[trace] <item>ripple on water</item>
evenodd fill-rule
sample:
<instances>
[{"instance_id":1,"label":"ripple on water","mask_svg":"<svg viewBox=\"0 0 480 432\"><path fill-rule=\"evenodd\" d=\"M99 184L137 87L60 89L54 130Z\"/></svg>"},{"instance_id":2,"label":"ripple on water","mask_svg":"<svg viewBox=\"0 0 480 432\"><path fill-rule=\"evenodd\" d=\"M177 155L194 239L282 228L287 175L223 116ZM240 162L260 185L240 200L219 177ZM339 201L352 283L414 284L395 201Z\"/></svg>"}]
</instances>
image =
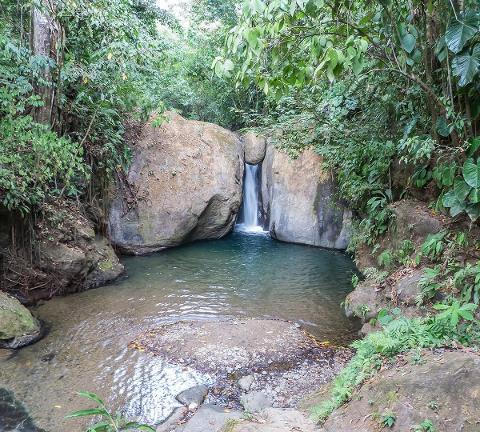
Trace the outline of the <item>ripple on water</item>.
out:
<instances>
[{"instance_id":1,"label":"ripple on water","mask_svg":"<svg viewBox=\"0 0 480 432\"><path fill-rule=\"evenodd\" d=\"M350 259L343 254L316 248L277 242L264 235L245 235L235 233L224 240L196 243L144 257L128 257L123 260L129 275L113 285L48 302L37 309L37 314L51 326L50 334L35 345L23 349L11 358L0 359L0 383L15 393L16 398L24 402L40 426L52 432L81 430L81 422L66 422L63 418L68 412L88 406L74 394L80 390L94 391L106 399L111 406L125 409L129 416L150 422L157 422L167 416L177 404L175 397L180 391L202 382L208 383L210 379L190 369L166 364L164 360L126 349L127 344L139 333L151 327L182 319L213 319L235 316L281 318L299 322L319 338L343 343L351 340L358 329L358 324L347 319L341 311L340 303L351 288L351 276L355 269Z\"/></svg>"}]
</instances>

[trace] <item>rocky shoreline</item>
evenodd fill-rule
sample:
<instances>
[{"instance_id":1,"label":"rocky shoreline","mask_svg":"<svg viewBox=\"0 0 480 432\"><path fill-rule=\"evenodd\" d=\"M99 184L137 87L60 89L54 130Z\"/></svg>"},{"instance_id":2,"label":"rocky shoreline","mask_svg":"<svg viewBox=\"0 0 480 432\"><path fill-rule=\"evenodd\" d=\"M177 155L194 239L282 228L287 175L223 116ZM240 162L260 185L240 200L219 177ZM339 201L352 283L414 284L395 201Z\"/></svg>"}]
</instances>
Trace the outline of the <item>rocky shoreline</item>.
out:
<instances>
[{"instance_id":1,"label":"rocky shoreline","mask_svg":"<svg viewBox=\"0 0 480 432\"><path fill-rule=\"evenodd\" d=\"M208 388L202 385L181 393L177 398L185 407L176 410L157 430L163 432L223 431L227 427L232 431L289 431L301 424L303 431L315 430L315 426L309 417L309 412L298 409L302 401L314 389L330 381L341 369L352 355L349 349L329 346L322 344L295 324L280 320L244 319L234 319L226 321L206 321L180 322L159 327L140 335L129 344L130 348L165 358L169 362L192 367L200 372L208 373L214 383Z\"/></svg>"}]
</instances>

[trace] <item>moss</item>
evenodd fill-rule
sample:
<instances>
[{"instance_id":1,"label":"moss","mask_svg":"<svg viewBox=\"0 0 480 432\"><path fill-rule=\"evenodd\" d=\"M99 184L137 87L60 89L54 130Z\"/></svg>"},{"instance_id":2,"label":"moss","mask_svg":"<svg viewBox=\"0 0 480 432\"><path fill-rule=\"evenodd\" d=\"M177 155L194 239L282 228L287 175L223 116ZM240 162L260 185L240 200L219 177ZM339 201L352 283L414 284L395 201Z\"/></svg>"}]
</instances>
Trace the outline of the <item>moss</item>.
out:
<instances>
[{"instance_id":1,"label":"moss","mask_svg":"<svg viewBox=\"0 0 480 432\"><path fill-rule=\"evenodd\" d=\"M5 294L0 292L0 339L6 340L29 334L33 334L37 332L39 327L37 321L25 307L17 300Z\"/></svg>"}]
</instances>

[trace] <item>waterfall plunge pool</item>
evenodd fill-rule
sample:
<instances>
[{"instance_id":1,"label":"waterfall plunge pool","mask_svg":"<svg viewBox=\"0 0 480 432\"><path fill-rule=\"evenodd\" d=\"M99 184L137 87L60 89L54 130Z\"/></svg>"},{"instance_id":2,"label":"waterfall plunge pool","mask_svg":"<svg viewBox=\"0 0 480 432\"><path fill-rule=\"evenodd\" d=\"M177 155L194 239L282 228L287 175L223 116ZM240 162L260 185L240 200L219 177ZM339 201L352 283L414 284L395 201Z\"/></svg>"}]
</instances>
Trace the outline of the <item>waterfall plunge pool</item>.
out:
<instances>
[{"instance_id":1,"label":"waterfall plunge pool","mask_svg":"<svg viewBox=\"0 0 480 432\"><path fill-rule=\"evenodd\" d=\"M14 392L16 398L24 402L38 425L49 432L80 431L82 423L62 419L71 411L90 406L75 395L76 391L86 390L98 393L114 408L123 407L129 417L155 423L168 416L177 405L175 394L198 383L209 383L209 378L189 369L168 364L160 358L149 356L127 348L128 343L139 333L160 324L179 320L220 319L227 317L279 318L298 322L319 339L344 344L355 338L359 324L344 317L340 304L351 289L351 275L356 270L351 260L342 253L275 241L266 235L251 235L235 232L225 239L194 243L148 256L123 258L127 275L115 284L63 298L56 298L36 308L36 314L48 324L50 332L43 340L16 353L11 357L0 358L0 386Z\"/></svg>"}]
</instances>

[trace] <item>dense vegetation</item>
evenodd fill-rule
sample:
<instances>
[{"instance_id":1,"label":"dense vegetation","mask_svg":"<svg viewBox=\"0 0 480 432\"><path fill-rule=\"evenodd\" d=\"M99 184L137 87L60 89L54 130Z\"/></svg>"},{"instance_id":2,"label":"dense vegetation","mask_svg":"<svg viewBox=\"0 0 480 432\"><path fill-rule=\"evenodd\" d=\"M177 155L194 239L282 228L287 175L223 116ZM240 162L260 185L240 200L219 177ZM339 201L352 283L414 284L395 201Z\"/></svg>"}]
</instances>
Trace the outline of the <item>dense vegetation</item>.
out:
<instances>
[{"instance_id":1,"label":"dense vegetation","mask_svg":"<svg viewBox=\"0 0 480 432\"><path fill-rule=\"evenodd\" d=\"M121 178L129 160L129 148L124 136L126 123L147 119L152 112L175 108L189 118L211 121L236 129L247 127L275 137L275 143L295 158L304 148L313 146L336 176L340 194L358 214L352 251L362 243L375 249L393 221L388 204L403 197L414 196L428 202L433 210L448 214L467 229L444 231L426 240L418 257L408 243L399 251L379 251L379 265L390 272L396 266L425 265L421 304L430 308L428 317L410 320L385 311L379 319L384 329L355 344L357 354L335 383L331 399L316 410L321 420L351 396L352 390L385 360L411 349L478 343L478 324L473 315L480 301L480 267L476 252L478 239L473 235L480 215L480 138L478 134L480 111L480 12L477 2L452 0L406 1L249 0L243 1L194 0L187 25L147 0L111 0L38 2L3 0L0 18L0 200L7 209L27 215L49 200L64 197L101 206L111 178ZM33 44L38 32L48 32L48 51Z\"/></svg>"}]
</instances>

